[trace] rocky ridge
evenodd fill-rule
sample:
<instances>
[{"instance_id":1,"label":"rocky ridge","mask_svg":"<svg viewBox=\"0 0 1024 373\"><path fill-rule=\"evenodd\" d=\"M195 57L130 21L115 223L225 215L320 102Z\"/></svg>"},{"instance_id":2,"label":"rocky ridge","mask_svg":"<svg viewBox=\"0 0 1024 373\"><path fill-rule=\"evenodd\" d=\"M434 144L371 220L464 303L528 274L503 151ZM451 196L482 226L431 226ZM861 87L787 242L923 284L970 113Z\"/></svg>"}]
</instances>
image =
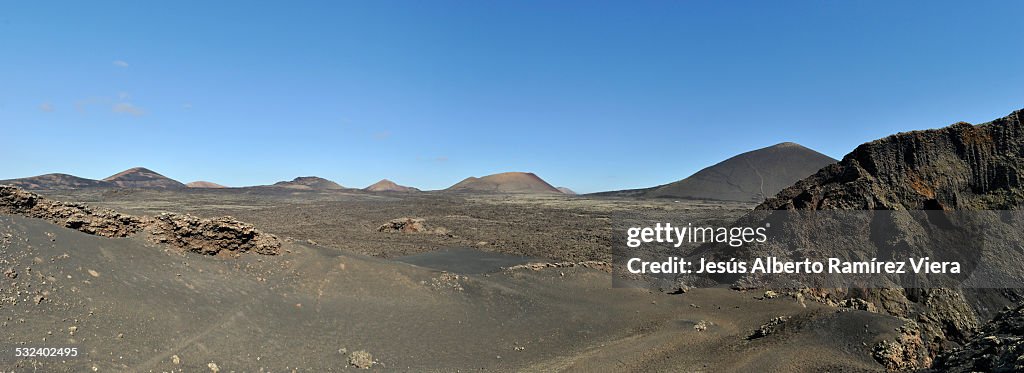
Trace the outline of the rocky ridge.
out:
<instances>
[{"instance_id":1,"label":"rocky ridge","mask_svg":"<svg viewBox=\"0 0 1024 373\"><path fill-rule=\"evenodd\" d=\"M112 210L95 208L79 203L72 203L49 200L35 193L25 191L16 187L4 185L0 185L0 213L30 217L46 220L59 225L86 233L106 237L127 237L141 231L143 227L143 220L133 216L118 213Z\"/></svg>"},{"instance_id":2,"label":"rocky ridge","mask_svg":"<svg viewBox=\"0 0 1024 373\"><path fill-rule=\"evenodd\" d=\"M83 204L54 201L12 186L0 185L0 213L41 219L89 234L114 238L130 237L143 231L152 242L165 243L184 250L211 255L230 253L254 252L266 255L276 255L282 245L276 236L259 231L249 224L227 217L204 219L188 215L165 213L155 217L137 217L116 212L108 209L94 208Z\"/></svg>"},{"instance_id":3,"label":"rocky ridge","mask_svg":"<svg viewBox=\"0 0 1024 373\"><path fill-rule=\"evenodd\" d=\"M939 129L901 133L861 145L837 163L827 166L815 174L782 191L762 204L757 209L812 209L816 210L837 209L858 210L881 209L910 210L955 209L970 210L1020 209L1024 204L1024 128L1021 121L1024 110L1018 110L1005 117L979 125L961 122Z\"/></svg>"}]
</instances>

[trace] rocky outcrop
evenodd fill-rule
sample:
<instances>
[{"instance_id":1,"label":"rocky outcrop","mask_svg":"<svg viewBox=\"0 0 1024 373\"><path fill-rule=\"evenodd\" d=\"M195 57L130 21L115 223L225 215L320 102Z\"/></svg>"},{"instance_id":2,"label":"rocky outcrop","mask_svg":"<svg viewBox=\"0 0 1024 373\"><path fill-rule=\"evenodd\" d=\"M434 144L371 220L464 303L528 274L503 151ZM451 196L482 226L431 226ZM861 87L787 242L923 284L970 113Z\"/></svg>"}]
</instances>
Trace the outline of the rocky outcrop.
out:
<instances>
[{"instance_id":1,"label":"rocky outcrop","mask_svg":"<svg viewBox=\"0 0 1024 373\"><path fill-rule=\"evenodd\" d=\"M1024 371L1024 304L1020 304L1014 307L1008 307L994 317L992 321L985 325L960 348L945 353L938 357L933 368L938 371L945 372L1018 372Z\"/></svg>"},{"instance_id":2,"label":"rocky outcrop","mask_svg":"<svg viewBox=\"0 0 1024 373\"><path fill-rule=\"evenodd\" d=\"M750 340L762 338L776 333L784 329L786 322L788 322L790 318L789 316L781 316L773 318L753 331L746 339Z\"/></svg>"},{"instance_id":3,"label":"rocky outcrop","mask_svg":"<svg viewBox=\"0 0 1024 373\"><path fill-rule=\"evenodd\" d=\"M921 369L932 362L932 357L922 337L918 323L912 320L904 319L904 325L897 329L897 338L893 340L884 340L875 345L872 349L872 356L889 371L911 371Z\"/></svg>"},{"instance_id":4,"label":"rocky outcrop","mask_svg":"<svg viewBox=\"0 0 1024 373\"><path fill-rule=\"evenodd\" d=\"M0 185L0 213L23 216L41 219L69 228L74 229L90 234L108 237L126 237L141 231L143 224L142 220L133 216L122 214L106 209L93 208L83 204L55 201L44 198L35 193L25 191L12 186Z\"/></svg>"},{"instance_id":5,"label":"rocky outcrop","mask_svg":"<svg viewBox=\"0 0 1024 373\"><path fill-rule=\"evenodd\" d=\"M215 255L225 252L233 253L252 252L267 255L277 255L282 244L275 236L263 233L249 224L237 221L230 217L207 219L198 218L190 215L183 215L164 213L152 218L146 228L151 240L161 243L167 243L193 252L210 255Z\"/></svg>"},{"instance_id":6,"label":"rocky outcrop","mask_svg":"<svg viewBox=\"0 0 1024 373\"><path fill-rule=\"evenodd\" d=\"M428 233L442 235L450 235L450 231L446 228L442 227L433 227L427 224L425 219L421 218L403 217L401 218L393 219L377 228L377 232L396 233Z\"/></svg>"},{"instance_id":7,"label":"rocky outcrop","mask_svg":"<svg viewBox=\"0 0 1024 373\"><path fill-rule=\"evenodd\" d=\"M261 232L249 224L226 217L211 219L202 219L190 215L162 214L156 217L139 217L118 213L112 210L95 208L82 204L53 201L34 193L24 191L16 187L0 185L0 213L41 219L89 234L107 237L128 237L144 231L153 242L165 243L184 250L211 255L226 253L240 253L250 251L266 255L275 255L282 245L276 236Z\"/></svg>"},{"instance_id":8,"label":"rocky outcrop","mask_svg":"<svg viewBox=\"0 0 1024 373\"><path fill-rule=\"evenodd\" d=\"M1024 203L1024 129L1021 122L1024 111L1016 111L1005 117L977 126L962 122L940 129L902 133L861 145L837 163L828 166L811 176L784 190L757 208L762 209L890 209L908 210L957 209L973 210L996 209L1019 209Z\"/></svg>"},{"instance_id":9,"label":"rocky outcrop","mask_svg":"<svg viewBox=\"0 0 1024 373\"><path fill-rule=\"evenodd\" d=\"M771 256L796 258L807 257L877 258L884 260L914 256L949 257L950 251L939 255L938 248L925 244L929 227L909 217L912 210L1017 210L1024 206L1024 126L1021 122L1022 110L979 126L959 123L940 129L902 133L861 145L841 160L800 181L758 206L755 211L740 220L737 226L764 226L762 218L774 210L792 210L796 212L839 210L891 210L860 222L843 221L832 225L848 224L861 233L841 237L829 236L816 228L828 224L819 213L817 218L772 228L786 232L774 235L779 241L777 245L739 249L725 247L705 248L704 255L725 258L733 256L744 258ZM992 314L992 310L1014 302L1024 295L1020 290L986 289L873 287L805 289L806 298L833 304L843 304L852 299L865 308L907 319L907 332L901 339L876 346L876 358L892 370L927 367L938 353L966 340ZM992 266L1019 272L1011 263L982 251L954 253L975 259ZM997 221L986 228L1008 238L1006 242L1024 241L1018 228L1002 227ZM758 287L758 279L747 277L735 283L741 287ZM838 245L837 237L846 241Z\"/></svg>"}]
</instances>

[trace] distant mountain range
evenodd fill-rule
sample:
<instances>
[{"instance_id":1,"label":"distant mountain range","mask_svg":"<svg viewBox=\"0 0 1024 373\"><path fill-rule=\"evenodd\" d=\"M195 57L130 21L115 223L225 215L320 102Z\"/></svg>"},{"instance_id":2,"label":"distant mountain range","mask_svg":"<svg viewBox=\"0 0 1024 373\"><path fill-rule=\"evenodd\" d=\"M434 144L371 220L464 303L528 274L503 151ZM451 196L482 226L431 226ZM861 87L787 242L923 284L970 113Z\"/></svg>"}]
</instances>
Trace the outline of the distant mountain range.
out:
<instances>
[{"instance_id":1,"label":"distant mountain range","mask_svg":"<svg viewBox=\"0 0 1024 373\"><path fill-rule=\"evenodd\" d=\"M701 170L685 179L655 187L649 188L597 193L596 195L612 196L653 197L753 202L761 202L773 196L783 189L804 178L808 177L827 165L835 163L835 159L795 143L787 142L743 153Z\"/></svg>"},{"instance_id":2,"label":"distant mountain range","mask_svg":"<svg viewBox=\"0 0 1024 373\"><path fill-rule=\"evenodd\" d=\"M787 142L741 154L701 170L687 178L671 183L649 188L595 193L590 195L651 198L677 198L760 202L837 160L797 144ZM135 167L100 180L96 180L58 173L8 180L0 180L0 184L6 184L32 190L52 190L94 188L135 188L158 189L211 188L227 188L222 185L207 181L195 181L187 185L145 168ZM574 191L565 187L555 187L533 173L525 172L506 172L480 177L469 177L443 190L448 192L546 194L576 195ZM316 191L352 190L330 180L314 176L305 176L258 187ZM386 178L363 189L370 192L419 192L417 188L400 185Z\"/></svg>"},{"instance_id":3,"label":"distant mountain range","mask_svg":"<svg viewBox=\"0 0 1024 373\"><path fill-rule=\"evenodd\" d=\"M101 180L88 179L66 174L55 173L17 179L5 180L0 181L0 184L14 185L25 189L38 190L50 190L96 188L114 188L118 187L129 188L174 189L186 188L186 185L155 172L141 167L136 167L121 172Z\"/></svg>"}]
</instances>

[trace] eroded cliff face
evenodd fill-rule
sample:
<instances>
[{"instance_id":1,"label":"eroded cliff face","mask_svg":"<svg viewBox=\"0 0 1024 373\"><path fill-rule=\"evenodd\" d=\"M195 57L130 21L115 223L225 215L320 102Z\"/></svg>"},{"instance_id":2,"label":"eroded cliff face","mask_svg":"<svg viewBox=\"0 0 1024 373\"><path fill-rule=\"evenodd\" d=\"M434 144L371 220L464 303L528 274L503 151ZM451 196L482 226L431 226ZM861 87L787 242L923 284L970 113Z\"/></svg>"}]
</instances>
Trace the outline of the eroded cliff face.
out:
<instances>
[{"instance_id":1,"label":"eroded cliff face","mask_svg":"<svg viewBox=\"0 0 1024 373\"><path fill-rule=\"evenodd\" d=\"M784 190L756 208L759 209L900 209L905 210L928 209L959 209L974 210L997 209L1017 209L1024 205L1024 192L1021 175L1024 170L1024 130L1021 120L1024 110L1018 110L1006 117L977 126L962 122L940 129L902 133L861 145L837 163L826 167L810 177Z\"/></svg>"},{"instance_id":2,"label":"eroded cliff face","mask_svg":"<svg viewBox=\"0 0 1024 373\"><path fill-rule=\"evenodd\" d=\"M758 206L757 210L858 210L1019 210L1024 206L1024 182L1020 179L1024 165L1024 127L1021 122L1024 110L1019 110L1006 117L978 125L959 123L939 129L901 133L861 145L838 162L795 184ZM917 289L883 288L871 289L840 288L836 289L802 289L810 299L839 305L850 299L869 302L874 310L906 319L907 338L875 347L876 358L890 369L897 370L928 368L941 351L948 351L964 343L998 310L1021 300L1024 291L1013 289L959 289L947 288ZM890 226L888 241L897 245L885 246L867 240L853 252L847 249L835 249L830 255L861 258L902 256L900 243L919 239L922 226ZM810 226L800 232L799 224L789 237L821 242L818 249L828 253L830 237L817 237ZM1003 227L1011 242L1024 240L1015 227ZM725 256L751 256L765 253L718 251ZM756 282L747 278L741 287L757 287ZM981 260L1000 260L979 254ZM778 247L799 247L791 242ZM877 226L866 230L875 236ZM789 252L790 257L798 257L802 254ZM914 255L929 254L918 249ZM746 225L757 225L751 222L740 220Z\"/></svg>"}]
</instances>

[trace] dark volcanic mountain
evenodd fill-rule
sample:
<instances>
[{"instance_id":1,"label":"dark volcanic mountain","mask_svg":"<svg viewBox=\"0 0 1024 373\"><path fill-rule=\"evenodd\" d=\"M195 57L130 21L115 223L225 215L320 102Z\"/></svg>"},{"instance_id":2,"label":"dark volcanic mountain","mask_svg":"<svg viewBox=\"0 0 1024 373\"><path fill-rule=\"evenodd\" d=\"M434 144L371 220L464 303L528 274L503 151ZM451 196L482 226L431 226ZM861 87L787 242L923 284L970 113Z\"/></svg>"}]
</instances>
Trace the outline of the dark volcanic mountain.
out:
<instances>
[{"instance_id":1,"label":"dark volcanic mountain","mask_svg":"<svg viewBox=\"0 0 1024 373\"><path fill-rule=\"evenodd\" d=\"M38 176L0 181L0 184L17 186L23 189L36 190L59 190L76 189L100 187L114 187L117 185L104 181L83 178L71 175L58 173L53 173Z\"/></svg>"},{"instance_id":2,"label":"dark volcanic mountain","mask_svg":"<svg viewBox=\"0 0 1024 373\"><path fill-rule=\"evenodd\" d=\"M345 188L339 184L323 178L312 176L307 176L305 177L298 177L290 181L283 181L275 183L273 186L278 187L303 190L341 190Z\"/></svg>"},{"instance_id":3,"label":"dark volcanic mountain","mask_svg":"<svg viewBox=\"0 0 1024 373\"><path fill-rule=\"evenodd\" d=\"M508 172L485 176L480 178L470 177L446 189L448 191L475 192L518 193L562 193L562 192L534 174L523 172Z\"/></svg>"},{"instance_id":4,"label":"dark volcanic mountain","mask_svg":"<svg viewBox=\"0 0 1024 373\"><path fill-rule=\"evenodd\" d=\"M774 235L777 241L763 247L738 249L718 246L704 255L747 258L774 255L792 259L815 256L831 256L855 259L904 260L908 257L950 258L949 252L940 253L926 241L935 226L947 226L941 233L954 232L962 221L949 219L956 210L1020 210L1024 204L1024 126L1021 122L1022 110L1008 116L976 126L963 122L939 129L901 133L861 145L838 162L783 190L736 224L740 226L763 226L762 217L777 210L791 210L791 215L817 209L816 219L797 221L787 227L772 225L773 230L788 230ZM1020 300L1024 292L1012 289L897 288L849 288L815 289L810 297L827 302L849 302L872 305L866 308L908 319L902 339L876 348L876 357L890 368L903 369L927 367L937 352L945 349L948 343L961 343L999 308ZM976 244L952 253L1005 273L1020 277L1020 251L982 245ZM986 237L999 237L1006 242L1024 242L1019 227L1001 220L1012 215L1007 212L997 219L984 220ZM891 211L886 215L861 213L869 218L861 225L826 220L838 211L876 210ZM860 233L838 236L820 232L817 228L838 224L851 227ZM943 215L930 214L931 225L910 218L909 210L944 210ZM970 217L983 220L983 212L974 212Z\"/></svg>"},{"instance_id":5,"label":"dark volcanic mountain","mask_svg":"<svg viewBox=\"0 0 1024 373\"><path fill-rule=\"evenodd\" d=\"M679 181L645 190L641 195L647 197L660 197L758 202L762 201L799 180L808 176L836 160L815 151L792 142L787 142L741 154L701 170L691 176Z\"/></svg>"},{"instance_id":6,"label":"dark volcanic mountain","mask_svg":"<svg viewBox=\"0 0 1024 373\"><path fill-rule=\"evenodd\" d=\"M131 188L164 189L175 189L186 188L186 185L177 181L145 168L140 167L132 168L111 176L102 180L120 187Z\"/></svg>"},{"instance_id":7,"label":"dark volcanic mountain","mask_svg":"<svg viewBox=\"0 0 1024 373\"><path fill-rule=\"evenodd\" d=\"M364 191L381 192L417 192L421 190L411 187L399 185L387 179L383 179L363 189Z\"/></svg>"}]
</instances>

